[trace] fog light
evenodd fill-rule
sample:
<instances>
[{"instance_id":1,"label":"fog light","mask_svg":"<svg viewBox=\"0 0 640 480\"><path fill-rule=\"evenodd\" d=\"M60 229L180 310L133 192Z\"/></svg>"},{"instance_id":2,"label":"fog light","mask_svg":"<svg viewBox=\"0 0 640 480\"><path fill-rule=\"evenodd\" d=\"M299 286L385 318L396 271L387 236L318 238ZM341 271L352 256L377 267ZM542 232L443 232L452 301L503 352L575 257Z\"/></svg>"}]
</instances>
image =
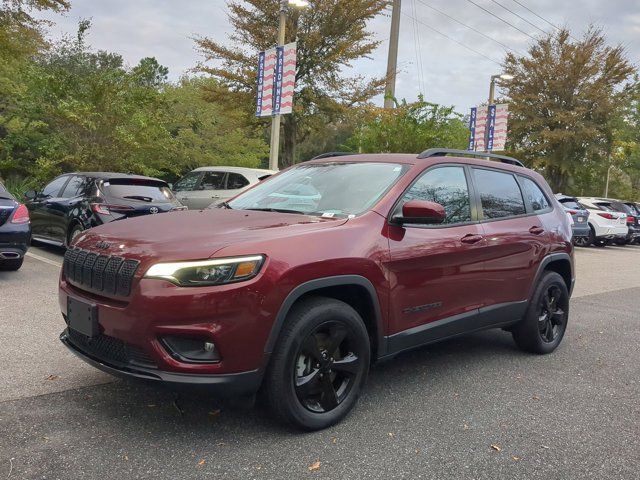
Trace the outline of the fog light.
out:
<instances>
[{"instance_id":1,"label":"fog light","mask_svg":"<svg viewBox=\"0 0 640 480\"><path fill-rule=\"evenodd\" d=\"M164 346L173 357L180 361L188 363L215 363L220 361L220 356L213 342L193 338L173 336L162 337L162 342Z\"/></svg>"}]
</instances>

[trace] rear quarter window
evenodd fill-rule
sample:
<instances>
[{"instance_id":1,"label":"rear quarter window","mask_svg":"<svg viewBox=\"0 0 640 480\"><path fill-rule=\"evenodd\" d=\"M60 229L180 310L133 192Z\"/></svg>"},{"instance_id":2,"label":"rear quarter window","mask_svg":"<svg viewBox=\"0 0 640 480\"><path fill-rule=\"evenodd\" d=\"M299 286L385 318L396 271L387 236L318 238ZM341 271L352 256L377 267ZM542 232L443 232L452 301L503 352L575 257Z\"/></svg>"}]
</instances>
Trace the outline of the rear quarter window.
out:
<instances>
[{"instance_id":1,"label":"rear quarter window","mask_svg":"<svg viewBox=\"0 0 640 480\"><path fill-rule=\"evenodd\" d=\"M531 206L532 210L536 213L543 213L551 210L551 204L542 190L534 181L526 177L520 177L519 177L522 183L523 190L523 194L527 203Z\"/></svg>"}]
</instances>

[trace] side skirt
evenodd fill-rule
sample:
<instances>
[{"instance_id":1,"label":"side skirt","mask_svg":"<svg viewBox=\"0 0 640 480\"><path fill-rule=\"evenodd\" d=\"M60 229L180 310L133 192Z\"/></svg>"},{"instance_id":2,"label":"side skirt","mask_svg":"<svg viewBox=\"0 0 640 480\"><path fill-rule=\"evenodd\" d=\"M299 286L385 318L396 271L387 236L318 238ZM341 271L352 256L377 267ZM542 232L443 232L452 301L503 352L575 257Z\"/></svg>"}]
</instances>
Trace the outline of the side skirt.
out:
<instances>
[{"instance_id":1,"label":"side skirt","mask_svg":"<svg viewBox=\"0 0 640 480\"><path fill-rule=\"evenodd\" d=\"M378 360L393 356L404 351L453 337L482 330L508 326L518 322L525 314L528 305L526 301L505 303L482 308L425 324L385 337L387 349L386 355Z\"/></svg>"}]
</instances>

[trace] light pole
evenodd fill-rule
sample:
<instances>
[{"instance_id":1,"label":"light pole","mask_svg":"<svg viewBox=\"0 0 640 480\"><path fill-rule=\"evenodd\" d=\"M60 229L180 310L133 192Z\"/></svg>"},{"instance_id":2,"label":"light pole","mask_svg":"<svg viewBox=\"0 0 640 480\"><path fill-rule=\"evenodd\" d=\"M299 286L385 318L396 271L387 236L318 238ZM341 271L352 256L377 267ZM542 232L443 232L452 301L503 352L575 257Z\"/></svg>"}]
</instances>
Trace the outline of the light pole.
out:
<instances>
[{"instance_id":1,"label":"light pole","mask_svg":"<svg viewBox=\"0 0 640 480\"><path fill-rule=\"evenodd\" d=\"M484 141L485 151L488 151L489 129L489 112L490 106L494 104L495 98L495 90L496 84L499 80L508 81L512 80L515 77L512 75L504 73L500 74L492 75L490 79L490 85L488 101L487 112L487 117L485 125L485 130Z\"/></svg>"},{"instance_id":2,"label":"light pole","mask_svg":"<svg viewBox=\"0 0 640 480\"><path fill-rule=\"evenodd\" d=\"M606 181L604 196L606 198L608 198L609 183L610 179L610 175L611 169L615 166L612 164L610 164L609 168L608 166ZM608 159L611 161L611 158Z\"/></svg>"},{"instance_id":3,"label":"light pole","mask_svg":"<svg viewBox=\"0 0 640 480\"><path fill-rule=\"evenodd\" d=\"M401 0L393 0L390 39L388 57L384 104L384 109L389 109L393 108L394 104L397 64L398 49L400 22L401 10Z\"/></svg>"},{"instance_id":4,"label":"light pole","mask_svg":"<svg viewBox=\"0 0 640 480\"><path fill-rule=\"evenodd\" d=\"M278 166L280 135L281 115L277 114L272 117L272 122L270 144L269 170L278 170ZM309 6L309 2L306 0L280 0L279 25L278 31L277 46L283 46L285 42L285 38L287 14L287 7L290 5L299 8L304 8Z\"/></svg>"}]
</instances>

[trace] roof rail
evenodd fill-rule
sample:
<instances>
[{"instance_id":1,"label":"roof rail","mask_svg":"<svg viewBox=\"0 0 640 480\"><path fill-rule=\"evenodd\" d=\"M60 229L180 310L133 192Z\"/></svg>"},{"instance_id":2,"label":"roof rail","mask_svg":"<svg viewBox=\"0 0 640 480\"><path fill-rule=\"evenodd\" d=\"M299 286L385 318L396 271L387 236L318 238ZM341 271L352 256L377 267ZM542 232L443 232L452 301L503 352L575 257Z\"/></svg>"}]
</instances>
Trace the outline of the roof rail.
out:
<instances>
[{"instance_id":1,"label":"roof rail","mask_svg":"<svg viewBox=\"0 0 640 480\"><path fill-rule=\"evenodd\" d=\"M350 152L326 152L328 153L324 153L312 158L311 160L323 159L324 158L336 157L341 156L356 155L356 153Z\"/></svg>"},{"instance_id":2,"label":"roof rail","mask_svg":"<svg viewBox=\"0 0 640 480\"><path fill-rule=\"evenodd\" d=\"M441 148L433 148L424 151L419 154L417 158L422 159L431 157L446 156L449 154L453 154L463 156L470 156L478 158L492 158L498 160L503 163L509 164L525 168L524 164L520 161L514 158L507 156L491 153L462 150Z\"/></svg>"}]
</instances>

